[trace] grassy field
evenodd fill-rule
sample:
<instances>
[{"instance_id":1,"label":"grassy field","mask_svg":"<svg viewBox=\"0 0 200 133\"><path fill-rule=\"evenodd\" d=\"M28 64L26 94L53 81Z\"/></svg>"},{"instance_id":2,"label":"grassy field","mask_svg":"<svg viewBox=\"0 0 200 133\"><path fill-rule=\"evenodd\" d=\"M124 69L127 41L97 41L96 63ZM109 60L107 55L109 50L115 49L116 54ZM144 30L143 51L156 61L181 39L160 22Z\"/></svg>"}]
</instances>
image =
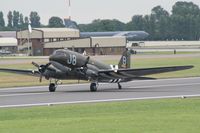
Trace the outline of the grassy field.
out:
<instances>
[{"instance_id":1,"label":"grassy field","mask_svg":"<svg viewBox=\"0 0 200 133\"><path fill-rule=\"evenodd\" d=\"M142 58L134 58L132 61L132 68L140 68L155 67L168 66L187 65L194 65L194 68L189 70L182 71L176 72L167 73L163 74L152 75L151 77L158 78L168 78L187 77L191 77L200 76L200 58L198 57L171 58L168 57L164 58L165 57L159 58L144 58L140 57ZM12 74L6 73L2 73L1 71L0 76L0 88L7 87L27 86L40 85L47 85L49 82L45 80L41 83L38 82L39 79L37 77L33 77L21 75ZM8 64L10 65L5 64L1 64L0 67L1 68L8 68L27 69L36 69L29 63L20 63L18 64ZM106 60L105 62L109 64L117 64L118 62L118 60ZM77 81L65 81L62 83L77 83ZM23 59L17 59L20 60L25 60ZM81 83L84 82L86 81L81 81ZM44 62L40 62L38 63L42 63ZM31 63L31 58L30 61Z\"/></svg>"},{"instance_id":2,"label":"grassy field","mask_svg":"<svg viewBox=\"0 0 200 133\"><path fill-rule=\"evenodd\" d=\"M199 97L194 99L174 99L152 100L144 100L125 102L101 103L85 104L81 104L62 106L38 107L26 108L4 109L0 109L0 133L33 133L37 132L44 133L67 133L65 132L74 133L118 133L198 133L200 130L200 101Z\"/></svg>"},{"instance_id":3,"label":"grassy field","mask_svg":"<svg viewBox=\"0 0 200 133\"><path fill-rule=\"evenodd\" d=\"M65 132L74 133L139 133L198 133L200 130L200 98L191 98L187 99L173 99L151 100L140 100L125 102L98 103L88 104L75 104L58 106L40 107L18 108L14 108L0 109L0 133L36 133L34 132L43 133L67 133ZM132 68L141 68L165 66L178 65L194 65L194 69L171 73L152 75L151 77L161 78L178 77L187 77L200 76L200 57L167 58L135 58L132 62ZM44 81L42 84L38 82L38 78L31 77L27 76L4 73L0 73L0 87L28 86L37 85L47 85L49 81ZM34 68L29 62L9 65L1 64L0 67L9 68L30 69ZM111 64L117 64L117 61L106 60L106 63ZM68 81L64 83L73 83L78 81Z\"/></svg>"}]
</instances>

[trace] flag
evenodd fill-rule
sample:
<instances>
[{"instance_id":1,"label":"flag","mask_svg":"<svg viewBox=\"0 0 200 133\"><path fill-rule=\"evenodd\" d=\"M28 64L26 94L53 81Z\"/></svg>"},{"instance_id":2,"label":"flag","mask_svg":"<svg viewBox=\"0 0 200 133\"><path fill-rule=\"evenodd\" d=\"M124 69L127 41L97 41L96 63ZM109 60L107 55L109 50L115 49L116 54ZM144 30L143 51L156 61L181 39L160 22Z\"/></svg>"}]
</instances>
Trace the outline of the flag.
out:
<instances>
[{"instance_id":1,"label":"flag","mask_svg":"<svg viewBox=\"0 0 200 133\"><path fill-rule=\"evenodd\" d=\"M30 22L28 26L29 33L32 33L32 28L30 24Z\"/></svg>"}]
</instances>

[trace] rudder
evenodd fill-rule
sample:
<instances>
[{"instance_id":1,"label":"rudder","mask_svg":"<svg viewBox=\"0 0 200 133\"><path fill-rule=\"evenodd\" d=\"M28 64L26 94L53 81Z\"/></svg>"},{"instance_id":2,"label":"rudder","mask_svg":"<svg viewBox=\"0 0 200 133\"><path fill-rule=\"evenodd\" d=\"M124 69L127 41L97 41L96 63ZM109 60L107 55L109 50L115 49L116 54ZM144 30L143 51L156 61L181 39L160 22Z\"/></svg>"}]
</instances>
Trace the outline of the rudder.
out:
<instances>
[{"instance_id":1,"label":"rudder","mask_svg":"<svg viewBox=\"0 0 200 133\"><path fill-rule=\"evenodd\" d=\"M126 48L126 49L123 53L118 65L119 68L130 68L131 66L131 54L130 50Z\"/></svg>"}]
</instances>

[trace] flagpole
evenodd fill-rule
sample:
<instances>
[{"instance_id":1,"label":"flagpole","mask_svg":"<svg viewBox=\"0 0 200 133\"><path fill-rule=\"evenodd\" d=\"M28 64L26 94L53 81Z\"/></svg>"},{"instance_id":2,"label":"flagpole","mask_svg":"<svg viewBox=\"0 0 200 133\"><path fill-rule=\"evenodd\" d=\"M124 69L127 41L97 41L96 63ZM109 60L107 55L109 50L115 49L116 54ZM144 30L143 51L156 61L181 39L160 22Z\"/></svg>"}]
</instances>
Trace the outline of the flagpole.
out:
<instances>
[{"instance_id":1,"label":"flagpole","mask_svg":"<svg viewBox=\"0 0 200 133\"><path fill-rule=\"evenodd\" d=\"M30 22L28 26L28 32L29 30L28 35L28 49L27 54L29 57L30 53L30 35L32 32L32 28Z\"/></svg>"}]
</instances>

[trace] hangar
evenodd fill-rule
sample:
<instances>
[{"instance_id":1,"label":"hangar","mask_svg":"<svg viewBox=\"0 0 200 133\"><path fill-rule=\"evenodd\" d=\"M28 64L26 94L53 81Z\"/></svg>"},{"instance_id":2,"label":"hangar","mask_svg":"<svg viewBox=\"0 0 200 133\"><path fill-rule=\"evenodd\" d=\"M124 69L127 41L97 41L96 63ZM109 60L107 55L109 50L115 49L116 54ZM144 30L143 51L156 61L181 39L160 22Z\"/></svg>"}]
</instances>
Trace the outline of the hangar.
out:
<instances>
[{"instance_id":1,"label":"hangar","mask_svg":"<svg viewBox=\"0 0 200 133\"><path fill-rule=\"evenodd\" d=\"M82 52L86 51L89 54L117 54L121 53L121 51L126 45L126 37L120 37L122 36L114 37L96 37L84 38L80 38L80 34L79 30L75 29L67 28L34 28L31 33L27 30L17 32L16 37L18 41L18 47L20 51L22 51L26 52L28 48L32 51L31 55L38 56L46 55L47 56L53 53L54 50L62 48L67 48L72 49L78 52Z\"/></svg>"},{"instance_id":2,"label":"hangar","mask_svg":"<svg viewBox=\"0 0 200 133\"><path fill-rule=\"evenodd\" d=\"M0 38L0 51L8 51L12 53L17 53L17 49L18 51L17 46L17 39L13 38Z\"/></svg>"}]
</instances>

